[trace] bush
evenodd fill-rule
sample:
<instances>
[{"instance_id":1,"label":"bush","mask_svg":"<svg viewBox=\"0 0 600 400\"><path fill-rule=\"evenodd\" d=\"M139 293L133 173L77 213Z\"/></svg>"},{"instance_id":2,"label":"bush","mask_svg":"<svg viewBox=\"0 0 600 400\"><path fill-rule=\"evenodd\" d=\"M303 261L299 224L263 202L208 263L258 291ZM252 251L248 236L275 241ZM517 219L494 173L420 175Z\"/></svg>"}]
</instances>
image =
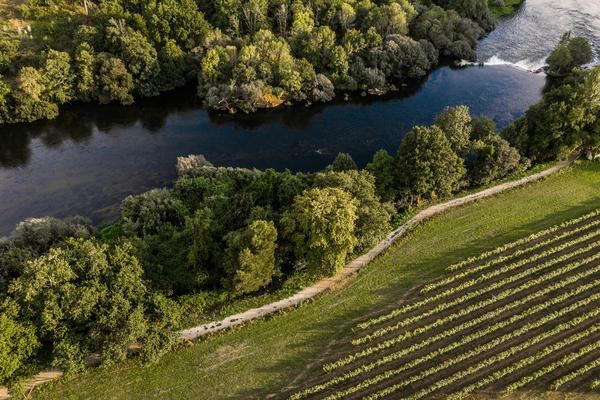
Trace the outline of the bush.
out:
<instances>
[{"instance_id":1,"label":"bush","mask_svg":"<svg viewBox=\"0 0 600 400\"><path fill-rule=\"evenodd\" d=\"M0 384L6 384L19 370L27 362L29 358L35 354L39 346L33 325L29 323L22 323L19 319L19 308L17 304L11 300L6 299L0 303Z\"/></svg>"},{"instance_id":2,"label":"bush","mask_svg":"<svg viewBox=\"0 0 600 400\"><path fill-rule=\"evenodd\" d=\"M174 198L171 192L166 189L155 189L136 196L129 196L122 202L122 215L125 229L134 234L141 236L156 234L167 225L176 226L180 226L183 222L185 211L181 202Z\"/></svg>"},{"instance_id":3,"label":"bush","mask_svg":"<svg viewBox=\"0 0 600 400\"><path fill-rule=\"evenodd\" d=\"M315 188L306 191L296 198L291 209L283 215L281 222L284 236L293 242L295 249L295 253L299 261L304 261L311 272L318 276L333 276L342 269L348 256L354 249L357 243L355 232L355 225L357 218L358 201L349 194L339 189L333 188Z\"/></svg>"}]
</instances>

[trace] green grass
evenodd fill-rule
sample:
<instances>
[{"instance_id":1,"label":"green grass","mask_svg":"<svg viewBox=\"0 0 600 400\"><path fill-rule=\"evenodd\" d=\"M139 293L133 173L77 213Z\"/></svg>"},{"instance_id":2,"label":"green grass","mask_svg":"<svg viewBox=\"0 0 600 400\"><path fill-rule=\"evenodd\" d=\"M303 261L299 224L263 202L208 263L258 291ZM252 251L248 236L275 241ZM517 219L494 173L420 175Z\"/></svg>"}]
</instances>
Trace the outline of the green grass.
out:
<instances>
[{"instance_id":1,"label":"green grass","mask_svg":"<svg viewBox=\"0 0 600 400\"><path fill-rule=\"evenodd\" d=\"M492 13L496 17L500 17L512 15L515 11L525 0L504 0L505 5L503 7L495 5L495 0L489 0L489 7Z\"/></svg>"},{"instance_id":2,"label":"green grass","mask_svg":"<svg viewBox=\"0 0 600 400\"><path fill-rule=\"evenodd\" d=\"M199 343L173 352L164 357L161 363L143 368L134 359L112 367L100 369L43 387L34 397L42 399L130 399L145 398L200 399L237 399L264 398L269 394L279 393L296 384L318 367L318 363L323 357L340 350L334 341L347 336L355 324L371 315L393 307L412 286L442 274L447 265L600 207L600 163L584 163L543 181L448 212L421 225L363 271L345 287L322 296L299 308L241 328L208 338Z\"/></svg>"}]
</instances>

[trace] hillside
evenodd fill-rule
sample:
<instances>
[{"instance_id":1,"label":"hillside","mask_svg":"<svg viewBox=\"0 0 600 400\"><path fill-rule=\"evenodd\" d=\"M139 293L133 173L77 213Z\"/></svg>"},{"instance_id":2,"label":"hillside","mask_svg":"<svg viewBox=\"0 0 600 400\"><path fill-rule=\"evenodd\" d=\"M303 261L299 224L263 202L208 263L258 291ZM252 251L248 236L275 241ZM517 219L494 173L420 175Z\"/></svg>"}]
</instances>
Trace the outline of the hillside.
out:
<instances>
[{"instance_id":1,"label":"hillside","mask_svg":"<svg viewBox=\"0 0 600 400\"><path fill-rule=\"evenodd\" d=\"M193 398L263 398L268 395L290 394L308 382L308 378L322 374L322 364L351 347L347 341L357 324L395 308L423 282L442 276L447 266L568 220L576 218L600 207L600 199L597 188L600 184L600 165L585 162L572 169L539 183L455 210L430 220L376 261L348 286L319 298L313 302L286 314L217 336L167 355L159 364L142 369L134 360L116 366L94 371L69 381L44 388L36 394L36 398Z\"/></svg>"}]
</instances>

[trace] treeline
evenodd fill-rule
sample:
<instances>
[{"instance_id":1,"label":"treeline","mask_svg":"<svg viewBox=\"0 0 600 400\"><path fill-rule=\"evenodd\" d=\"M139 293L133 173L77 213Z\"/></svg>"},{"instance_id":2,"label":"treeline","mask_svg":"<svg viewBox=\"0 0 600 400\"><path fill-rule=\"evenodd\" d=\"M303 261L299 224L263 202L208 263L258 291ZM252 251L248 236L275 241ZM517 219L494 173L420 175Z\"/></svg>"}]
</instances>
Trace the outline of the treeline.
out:
<instances>
[{"instance_id":1,"label":"treeline","mask_svg":"<svg viewBox=\"0 0 600 400\"><path fill-rule=\"evenodd\" d=\"M542 100L500 135L489 118L472 116L465 106L446 108L431 126L417 126L407 133L394 156L381 149L361 171L349 155L341 153L326 170L311 174L215 167L199 156L178 159L179 176L171 189L157 189L123 200L121 220L97 233L84 218L61 220L52 218L30 219L20 223L11 235L0 242L0 382L12 383L36 367L50 365L73 371L82 369L89 354L97 354L104 365L126 358L131 344L142 344L142 360L153 362L176 343L173 334L186 314L201 314L256 293L269 293L296 279L307 283L337 273L349 259L375 245L390 231L398 214L464 190L478 187L524 171L534 162L551 161L579 147L590 160L600 155L600 67L587 71L574 67Z\"/></svg>"},{"instance_id":2,"label":"treeline","mask_svg":"<svg viewBox=\"0 0 600 400\"><path fill-rule=\"evenodd\" d=\"M337 90L382 92L407 79L421 78L438 63L439 58L474 59L476 42L493 24L486 0L386 1L362 0L218 0L198 2L191 0L155 0L151 1L117 0L93 1L33 0L21 6L21 25L17 33L14 28L0 27L0 124L57 117L59 105L74 101L131 104L135 98L153 96L197 78L199 94L210 108L247 112L295 101L330 101Z\"/></svg>"},{"instance_id":3,"label":"treeline","mask_svg":"<svg viewBox=\"0 0 600 400\"><path fill-rule=\"evenodd\" d=\"M178 160L179 177L171 189L157 189L123 200L121 220L97 233L86 219L30 219L20 223L12 234L0 242L0 320L6 329L0 330L0 382L12 382L36 363L77 371L83 367L87 356L96 352L107 365L126 357L130 344L142 343L143 359L151 362L174 344L172 332L180 326L182 311L213 308L248 294L276 289L290 280L300 277L308 282L337 273L350 258L374 246L391 231L395 214L409 208L525 170L530 164L498 134L492 121L483 117L472 117L466 106L445 109L432 127L416 127L405 136L395 157L381 149L364 170L360 170L349 155L341 153L325 171L311 174L215 167L197 155Z\"/></svg>"},{"instance_id":4,"label":"treeline","mask_svg":"<svg viewBox=\"0 0 600 400\"><path fill-rule=\"evenodd\" d=\"M158 189L124 199L120 221L98 232L85 219L30 219L19 224L11 235L0 240L0 383L13 383L40 365L60 367L70 372L80 370L93 353L106 365L127 357L130 345L141 344L141 360L152 362L175 344L173 332L181 326L182 318L196 310L205 311L254 293L268 293L299 277L307 282L337 273L349 259L373 246L391 230L396 214L519 173L534 163L559 159L578 147L592 160L600 154L600 67L586 71L574 65L525 115L499 135L493 122L485 117L473 117L466 106L446 108L431 126L415 126L403 139L394 156L381 149L361 171L349 155L341 153L326 170L311 174L215 167L198 155L178 160L179 176L171 189Z\"/></svg>"}]
</instances>

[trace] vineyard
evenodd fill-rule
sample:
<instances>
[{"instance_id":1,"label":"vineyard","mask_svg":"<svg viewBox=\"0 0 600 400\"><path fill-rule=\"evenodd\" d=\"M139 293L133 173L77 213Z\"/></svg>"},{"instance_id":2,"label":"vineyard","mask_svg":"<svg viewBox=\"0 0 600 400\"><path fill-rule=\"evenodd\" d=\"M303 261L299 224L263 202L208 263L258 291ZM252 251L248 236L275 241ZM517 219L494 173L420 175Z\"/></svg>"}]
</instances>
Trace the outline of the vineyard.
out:
<instances>
[{"instance_id":1,"label":"vineyard","mask_svg":"<svg viewBox=\"0 0 600 400\"><path fill-rule=\"evenodd\" d=\"M462 399L476 393L508 393L523 390L581 392L600 392L600 210L523 238L448 267L444 276L417 289L414 295L397 307L357 325L350 336L336 346L337 352L322 364L322 373L312 375L303 385L285 396L291 400L314 399L330 400L347 399L420 399L437 398Z\"/></svg>"}]
</instances>

